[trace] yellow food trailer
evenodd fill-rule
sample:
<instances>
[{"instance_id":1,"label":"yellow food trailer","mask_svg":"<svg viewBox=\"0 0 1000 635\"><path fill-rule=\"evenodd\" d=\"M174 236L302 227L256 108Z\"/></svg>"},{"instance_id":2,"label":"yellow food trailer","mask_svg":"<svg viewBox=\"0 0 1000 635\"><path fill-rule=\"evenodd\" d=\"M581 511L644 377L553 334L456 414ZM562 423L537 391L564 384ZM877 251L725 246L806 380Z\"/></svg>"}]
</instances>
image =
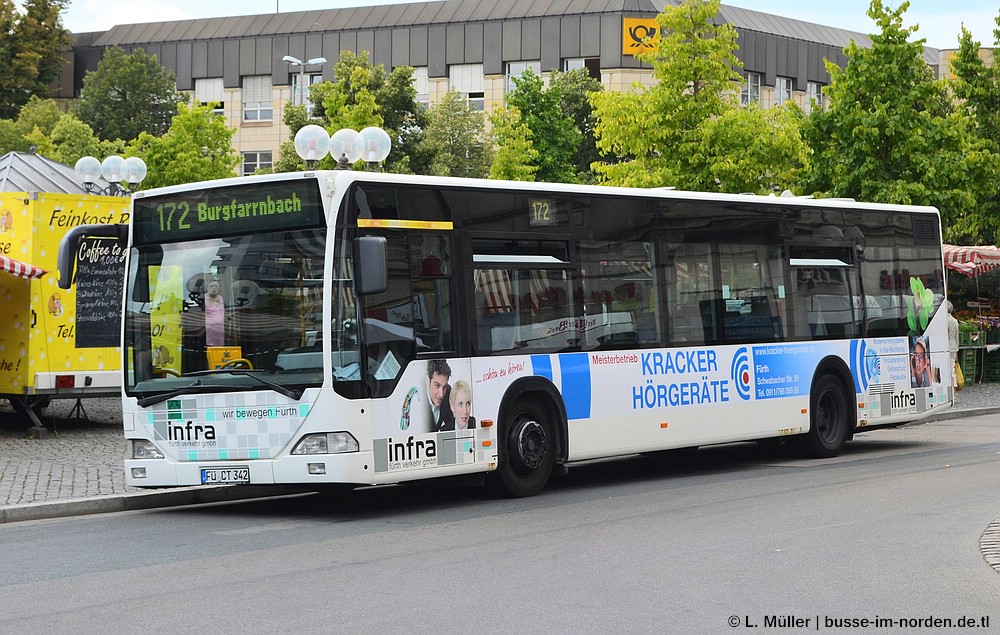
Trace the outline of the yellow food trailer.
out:
<instances>
[{"instance_id":1,"label":"yellow food trailer","mask_svg":"<svg viewBox=\"0 0 1000 635\"><path fill-rule=\"evenodd\" d=\"M0 191L0 396L8 399L13 407L39 426L38 412L53 398L120 395L121 350L120 345L121 302L125 252L116 239L84 239L77 254L77 284L69 290L58 288L57 256L60 240L70 229L83 224L116 224L128 222L130 198L79 194Z\"/></svg>"}]
</instances>

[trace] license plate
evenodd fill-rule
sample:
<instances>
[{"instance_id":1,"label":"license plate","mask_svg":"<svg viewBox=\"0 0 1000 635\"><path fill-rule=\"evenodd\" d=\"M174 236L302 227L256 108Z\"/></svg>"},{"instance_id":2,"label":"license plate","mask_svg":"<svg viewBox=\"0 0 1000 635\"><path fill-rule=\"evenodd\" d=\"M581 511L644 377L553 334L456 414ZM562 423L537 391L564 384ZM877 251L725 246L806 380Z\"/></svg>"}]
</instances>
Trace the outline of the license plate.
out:
<instances>
[{"instance_id":1,"label":"license plate","mask_svg":"<svg viewBox=\"0 0 1000 635\"><path fill-rule=\"evenodd\" d=\"M237 466L239 467L217 468L205 468L201 469L201 482L203 485L226 484L250 484L249 468L245 466Z\"/></svg>"}]
</instances>

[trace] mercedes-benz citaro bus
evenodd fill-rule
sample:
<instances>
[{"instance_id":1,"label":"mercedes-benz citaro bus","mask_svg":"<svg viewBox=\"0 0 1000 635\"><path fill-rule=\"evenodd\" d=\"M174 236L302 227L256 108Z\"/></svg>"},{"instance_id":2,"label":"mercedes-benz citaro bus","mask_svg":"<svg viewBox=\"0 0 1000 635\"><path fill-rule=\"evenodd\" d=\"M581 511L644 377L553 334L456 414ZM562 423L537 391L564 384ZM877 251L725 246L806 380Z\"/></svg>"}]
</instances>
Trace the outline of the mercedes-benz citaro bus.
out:
<instances>
[{"instance_id":1,"label":"mercedes-benz citaro bus","mask_svg":"<svg viewBox=\"0 0 1000 635\"><path fill-rule=\"evenodd\" d=\"M834 457L857 432L915 422L953 403L939 213L932 208L815 199L445 178L339 170L232 178L135 193L130 227L84 227L68 234L60 253L61 284L69 286L77 243L83 235L128 243L122 334L126 485L136 487L231 484L368 485L475 474L509 495L526 496L540 492L554 470L584 459L783 437L810 456Z\"/></svg>"}]
</instances>

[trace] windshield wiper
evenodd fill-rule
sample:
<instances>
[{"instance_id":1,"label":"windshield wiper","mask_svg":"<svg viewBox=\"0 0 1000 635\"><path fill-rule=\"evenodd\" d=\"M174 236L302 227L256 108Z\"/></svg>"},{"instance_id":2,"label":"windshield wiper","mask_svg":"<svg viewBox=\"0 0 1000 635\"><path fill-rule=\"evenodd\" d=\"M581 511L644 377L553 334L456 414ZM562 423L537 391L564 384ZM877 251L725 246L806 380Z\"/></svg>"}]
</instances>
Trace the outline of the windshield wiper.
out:
<instances>
[{"instance_id":1,"label":"windshield wiper","mask_svg":"<svg viewBox=\"0 0 1000 635\"><path fill-rule=\"evenodd\" d=\"M242 369L209 369L187 373L187 375L206 375L227 373L227 374L247 376L285 396L296 401L299 401L304 391L300 390L292 389L267 379L260 377L255 373L262 372L258 370Z\"/></svg>"},{"instance_id":2,"label":"windshield wiper","mask_svg":"<svg viewBox=\"0 0 1000 635\"><path fill-rule=\"evenodd\" d=\"M154 396L141 398L136 403L141 407L147 407L187 393L192 388L202 385L200 380L197 380L192 383L182 388L166 393L159 394Z\"/></svg>"}]
</instances>

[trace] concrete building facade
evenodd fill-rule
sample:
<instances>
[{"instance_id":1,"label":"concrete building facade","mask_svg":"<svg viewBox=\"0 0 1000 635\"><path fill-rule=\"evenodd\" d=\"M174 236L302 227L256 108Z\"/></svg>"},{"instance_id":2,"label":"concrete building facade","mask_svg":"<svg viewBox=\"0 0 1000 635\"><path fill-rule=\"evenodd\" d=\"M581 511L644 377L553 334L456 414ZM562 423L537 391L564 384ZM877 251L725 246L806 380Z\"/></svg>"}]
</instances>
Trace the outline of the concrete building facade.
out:
<instances>
[{"instance_id":1,"label":"concrete building facade","mask_svg":"<svg viewBox=\"0 0 1000 635\"><path fill-rule=\"evenodd\" d=\"M433 105L451 86L468 96L470 107L488 111L502 103L513 78L529 68L540 74L583 67L610 90L630 90L634 82L651 84L651 68L634 57L663 3L652 0L445 0L430 2L115 26L106 32L77 34L71 61L59 84L59 98L78 97L85 73L94 70L108 47L120 47L126 52L142 48L175 74L178 89L191 92L197 102L221 102L220 112L235 131L233 146L243 157L243 173L269 166L289 132L282 122L284 107L301 99L302 68L281 60L286 54L302 60L325 57L327 64L304 67L306 83L331 80L333 65L342 51L369 52L369 59L389 69L411 65L419 100ZM845 65L843 49L853 38L861 46L871 45L867 35L724 5L716 19L736 28L744 81L740 98L770 106L792 99L805 109L822 102L822 91L830 82L824 60ZM927 49L928 64L937 65L937 51Z\"/></svg>"}]
</instances>

